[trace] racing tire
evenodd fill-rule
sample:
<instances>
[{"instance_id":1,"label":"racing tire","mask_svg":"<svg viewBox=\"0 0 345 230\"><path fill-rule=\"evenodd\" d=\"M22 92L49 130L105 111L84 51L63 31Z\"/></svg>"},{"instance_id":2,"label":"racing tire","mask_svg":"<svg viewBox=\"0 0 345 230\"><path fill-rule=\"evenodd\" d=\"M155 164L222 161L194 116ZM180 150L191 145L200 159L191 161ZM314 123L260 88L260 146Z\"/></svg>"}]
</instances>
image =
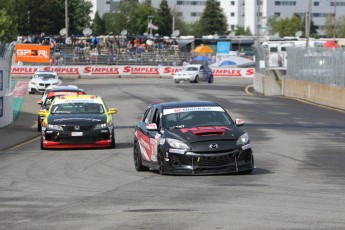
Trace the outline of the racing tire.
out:
<instances>
[{"instance_id":1,"label":"racing tire","mask_svg":"<svg viewBox=\"0 0 345 230\"><path fill-rule=\"evenodd\" d=\"M134 145L133 154L134 158L134 162L136 171L147 171L150 169L147 167L142 165L142 161L140 148L138 142L135 142Z\"/></svg>"},{"instance_id":2,"label":"racing tire","mask_svg":"<svg viewBox=\"0 0 345 230\"><path fill-rule=\"evenodd\" d=\"M116 148L115 135L115 130L113 130L113 132L111 140L111 146L110 147L111 149L115 149Z\"/></svg>"},{"instance_id":3,"label":"racing tire","mask_svg":"<svg viewBox=\"0 0 345 230\"><path fill-rule=\"evenodd\" d=\"M199 83L199 76L197 75L194 80L194 83Z\"/></svg>"},{"instance_id":4,"label":"racing tire","mask_svg":"<svg viewBox=\"0 0 345 230\"><path fill-rule=\"evenodd\" d=\"M161 175L164 175L165 173L165 164L163 154L162 152L159 152L158 156L159 156L158 162L159 166L158 164L158 170Z\"/></svg>"},{"instance_id":5,"label":"racing tire","mask_svg":"<svg viewBox=\"0 0 345 230\"><path fill-rule=\"evenodd\" d=\"M42 131L42 126L40 117L38 117L37 122L38 122L37 127L37 131L40 132Z\"/></svg>"},{"instance_id":6,"label":"racing tire","mask_svg":"<svg viewBox=\"0 0 345 230\"><path fill-rule=\"evenodd\" d=\"M175 79L174 81L175 83L179 83L179 80Z\"/></svg>"},{"instance_id":7,"label":"racing tire","mask_svg":"<svg viewBox=\"0 0 345 230\"><path fill-rule=\"evenodd\" d=\"M43 142L43 138L41 135L40 148L41 150L45 150L46 148L44 146Z\"/></svg>"},{"instance_id":8,"label":"racing tire","mask_svg":"<svg viewBox=\"0 0 345 230\"><path fill-rule=\"evenodd\" d=\"M212 75L208 81L208 83L213 83L213 77Z\"/></svg>"}]
</instances>

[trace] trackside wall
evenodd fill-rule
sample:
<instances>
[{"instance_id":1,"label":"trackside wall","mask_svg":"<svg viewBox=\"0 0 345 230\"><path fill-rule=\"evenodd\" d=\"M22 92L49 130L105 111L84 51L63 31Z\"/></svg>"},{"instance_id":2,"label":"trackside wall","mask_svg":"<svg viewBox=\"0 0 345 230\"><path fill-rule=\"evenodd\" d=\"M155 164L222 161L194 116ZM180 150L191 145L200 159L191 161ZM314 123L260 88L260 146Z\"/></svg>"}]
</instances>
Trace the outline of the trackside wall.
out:
<instances>
[{"instance_id":1,"label":"trackside wall","mask_svg":"<svg viewBox=\"0 0 345 230\"><path fill-rule=\"evenodd\" d=\"M340 87L338 86L328 85L317 83L298 80L285 79L284 84L284 96L292 97L301 99L309 101L318 104L340 109L345 110L345 88Z\"/></svg>"},{"instance_id":2,"label":"trackside wall","mask_svg":"<svg viewBox=\"0 0 345 230\"><path fill-rule=\"evenodd\" d=\"M11 62L14 45L10 44L2 43L0 43L0 128L8 125L12 123L13 119L13 96L11 90L11 77L10 73L11 69Z\"/></svg>"}]
</instances>

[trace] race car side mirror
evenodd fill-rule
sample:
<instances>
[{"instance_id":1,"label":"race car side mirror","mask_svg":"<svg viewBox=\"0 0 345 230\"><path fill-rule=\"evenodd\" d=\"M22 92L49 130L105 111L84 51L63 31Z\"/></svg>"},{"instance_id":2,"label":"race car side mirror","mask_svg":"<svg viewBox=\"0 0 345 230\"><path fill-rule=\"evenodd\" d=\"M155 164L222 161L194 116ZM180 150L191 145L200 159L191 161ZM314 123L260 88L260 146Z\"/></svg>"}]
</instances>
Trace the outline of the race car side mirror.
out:
<instances>
[{"instance_id":1,"label":"race car side mirror","mask_svg":"<svg viewBox=\"0 0 345 230\"><path fill-rule=\"evenodd\" d=\"M110 114L117 114L118 112L119 111L115 108L109 108L107 113Z\"/></svg>"},{"instance_id":2,"label":"race car side mirror","mask_svg":"<svg viewBox=\"0 0 345 230\"><path fill-rule=\"evenodd\" d=\"M158 129L156 124L154 123L149 123L151 124L147 124L146 129L149 131L156 131Z\"/></svg>"},{"instance_id":3,"label":"race car side mirror","mask_svg":"<svg viewBox=\"0 0 345 230\"><path fill-rule=\"evenodd\" d=\"M42 100L38 100L37 103L37 104L42 105L43 101Z\"/></svg>"},{"instance_id":4,"label":"race car side mirror","mask_svg":"<svg viewBox=\"0 0 345 230\"><path fill-rule=\"evenodd\" d=\"M38 113L38 115L43 116L45 117L45 115L46 117L48 113L47 110L39 110Z\"/></svg>"},{"instance_id":5,"label":"race car side mirror","mask_svg":"<svg viewBox=\"0 0 345 230\"><path fill-rule=\"evenodd\" d=\"M238 126L243 126L244 124L244 120L240 119L235 119L235 124Z\"/></svg>"}]
</instances>

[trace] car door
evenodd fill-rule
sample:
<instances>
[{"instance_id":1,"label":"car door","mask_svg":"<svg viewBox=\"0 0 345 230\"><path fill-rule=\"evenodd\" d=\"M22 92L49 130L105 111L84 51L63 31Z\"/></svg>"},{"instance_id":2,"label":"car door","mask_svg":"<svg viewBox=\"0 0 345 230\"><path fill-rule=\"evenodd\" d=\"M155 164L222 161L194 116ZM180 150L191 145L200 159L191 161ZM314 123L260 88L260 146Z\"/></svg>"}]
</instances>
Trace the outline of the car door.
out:
<instances>
[{"instance_id":1,"label":"car door","mask_svg":"<svg viewBox=\"0 0 345 230\"><path fill-rule=\"evenodd\" d=\"M199 79L202 81L203 80L205 75L204 72L205 68L204 70L204 66L200 66L199 70L199 74L197 75L199 75Z\"/></svg>"},{"instance_id":2,"label":"car door","mask_svg":"<svg viewBox=\"0 0 345 230\"><path fill-rule=\"evenodd\" d=\"M160 119L159 110L154 106L152 106L144 115L143 119L142 120L137 128L136 135L140 148L142 155L144 161L157 162L157 152L159 141L160 135L158 130L159 130L160 125L159 123Z\"/></svg>"}]
</instances>

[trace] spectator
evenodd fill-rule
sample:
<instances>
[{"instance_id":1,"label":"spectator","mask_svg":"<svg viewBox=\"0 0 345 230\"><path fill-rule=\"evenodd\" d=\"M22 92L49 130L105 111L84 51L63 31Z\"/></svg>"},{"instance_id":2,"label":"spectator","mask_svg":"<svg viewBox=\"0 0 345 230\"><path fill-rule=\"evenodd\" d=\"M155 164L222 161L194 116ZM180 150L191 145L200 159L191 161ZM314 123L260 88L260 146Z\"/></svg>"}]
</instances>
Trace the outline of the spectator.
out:
<instances>
[{"instance_id":1,"label":"spectator","mask_svg":"<svg viewBox=\"0 0 345 230\"><path fill-rule=\"evenodd\" d=\"M152 51L154 47L154 43L150 37L149 36L146 42L146 47L148 51Z\"/></svg>"}]
</instances>

